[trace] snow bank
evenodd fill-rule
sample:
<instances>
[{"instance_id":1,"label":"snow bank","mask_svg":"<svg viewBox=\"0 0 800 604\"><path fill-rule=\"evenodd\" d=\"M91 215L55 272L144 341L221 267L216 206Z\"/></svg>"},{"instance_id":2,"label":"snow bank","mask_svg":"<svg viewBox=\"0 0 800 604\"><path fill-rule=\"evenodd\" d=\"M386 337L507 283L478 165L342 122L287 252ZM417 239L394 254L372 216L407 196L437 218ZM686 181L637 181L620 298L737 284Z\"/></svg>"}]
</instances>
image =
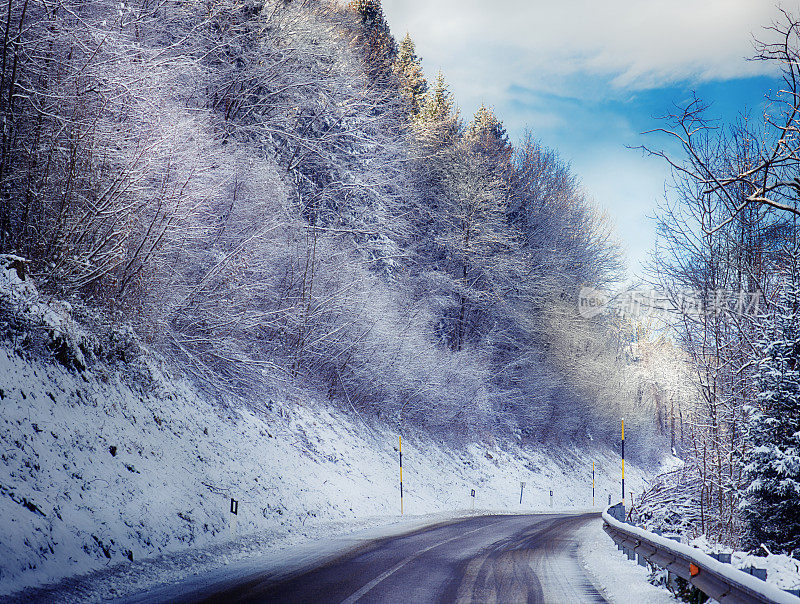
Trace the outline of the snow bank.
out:
<instances>
[{"instance_id":1,"label":"snow bank","mask_svg":"<svg viewBox=\"0 0 800 604\"><path fill-rule=\"evenodd\" d=\"M690 545L706 553L731 553L731 567L739 569L747 569L754 568L767 570L767 583L782 590L800 590L800 560L785 555L773 554L758 556L735 550L709 541L706 536L702 535L690 541Z\"/></svg>"},{"instance_id":2,"label":"snow bank","mask_svg":"<svg viewBox=\"0 0 800 604\"><path fill-rule=\"evenodd\" d=\"M588 525L580 532L581 542L577 552L581 563L593 579L595 586L605 599L616 604L639 604L645 602L649 604L673 604L680 601L664 588L649 583L650 571L627 558L602 529L602 520Z\"/></svg>"}]
</instances>

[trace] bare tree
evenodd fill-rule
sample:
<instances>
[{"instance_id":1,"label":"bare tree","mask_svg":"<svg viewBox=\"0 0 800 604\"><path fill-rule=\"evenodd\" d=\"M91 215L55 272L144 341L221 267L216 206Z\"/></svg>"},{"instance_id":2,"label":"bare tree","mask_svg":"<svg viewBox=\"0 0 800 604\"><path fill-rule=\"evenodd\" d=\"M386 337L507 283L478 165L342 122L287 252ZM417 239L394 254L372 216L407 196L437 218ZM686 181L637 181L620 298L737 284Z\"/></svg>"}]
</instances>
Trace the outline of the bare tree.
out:
<instances>
[{"instance_id":1,"label":"bare tree","mask_svg":"<svg viewBox=\"0 0 800 604\"><path fill-rule=\"evenodd\" d=\"M777 93L765 115L763 129L746 117L724 129L705 119L706 106L696 97L667 118L667 126L654 130L679 142L683 152L683 162L658 149L647 149L651 154L664 158L673 169L677 202L664 204L658 216L659 240L654 256L653 275L672 295L682 345L690 356L700 401L688 414L688 460L698 481L697 502L702 531L735 543L742 528L739 512L743 475L745 407L756 393L754 365L759 355L758 344L766 316L770 315L785 251L796 230L798 153L798 91L797 87L798 21L784 10L783 22L766 29L775 42L757 42L757 59L773 62L782 69L785 87ZM685 306L687 297L700 303L692 309Z\"/></svg>"}]
</instances>

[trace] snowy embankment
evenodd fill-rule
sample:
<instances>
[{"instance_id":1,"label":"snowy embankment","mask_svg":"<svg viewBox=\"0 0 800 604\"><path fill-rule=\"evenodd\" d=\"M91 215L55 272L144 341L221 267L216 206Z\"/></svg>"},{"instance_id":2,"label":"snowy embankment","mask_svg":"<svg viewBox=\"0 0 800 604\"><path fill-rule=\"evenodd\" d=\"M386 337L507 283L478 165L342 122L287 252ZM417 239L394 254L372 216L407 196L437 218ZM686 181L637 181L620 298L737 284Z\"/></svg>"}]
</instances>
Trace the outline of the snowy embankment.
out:
<instances>
[{"instance_id":1,"label":"snowy embankment","mask_svg":"<svg viewBox=\"0 0 800 604\"><path fill-rule=\"evenodd\" d=\"M61 363L19 351L27 346L24 337L5 337L0 344L0 586L0 595L94 570L94 598L131 593L190 572L198 572L276 548L358 528L391 524L399 519L397 432L369 427L366 423L332 410L309 395L290 391L279 400L266 401L261 410L229 409L168 372L154 354L139 354L135 360L114 366L102 360L86 362L93 345L85 332L70 327L69 307L43 304L31 284L0 266L0 303L33 324L48 326L50 345L65 355ZM496 441L457 447L438 445L422 434L403 434L405 513L443 518L470 512L472 488L477 508L504 511L548 510L553 509L589 508L592 504L591 465L595 461L597 509L618 491L618 458L610 451L534 450ZM643 488L644 472L629 464L626 479L634 491ZM231 496L240 502L235 525L230 510ZM520 480L527 483L520 503ZM81 363L68 363L81 351Z\"/></svg>"}]
</instances>

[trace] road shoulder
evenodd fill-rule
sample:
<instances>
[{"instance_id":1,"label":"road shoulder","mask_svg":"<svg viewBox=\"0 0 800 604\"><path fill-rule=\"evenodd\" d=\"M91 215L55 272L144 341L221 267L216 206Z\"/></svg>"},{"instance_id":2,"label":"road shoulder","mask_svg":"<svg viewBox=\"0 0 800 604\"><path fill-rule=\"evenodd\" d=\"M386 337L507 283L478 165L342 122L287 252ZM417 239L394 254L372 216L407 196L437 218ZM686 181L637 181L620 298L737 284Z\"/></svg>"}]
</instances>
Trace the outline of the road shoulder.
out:
<instances>
[{"instance_id":1,"label":"road shoulder","mask_svg":"<svg viewBox=\"0 0 800 604\"><path fill-rule=\"evenodd\" d=\"M640 604L644 602L651 604L675 604L679 601L665 588L653 585L648 582L649 570L630 560L618 550L613 542L602 529L602 519L597 519L581 529L578 534L580 538L577 552L580 563L585 569L595 588L612 604Z\"/></svg>"}]
</instances>

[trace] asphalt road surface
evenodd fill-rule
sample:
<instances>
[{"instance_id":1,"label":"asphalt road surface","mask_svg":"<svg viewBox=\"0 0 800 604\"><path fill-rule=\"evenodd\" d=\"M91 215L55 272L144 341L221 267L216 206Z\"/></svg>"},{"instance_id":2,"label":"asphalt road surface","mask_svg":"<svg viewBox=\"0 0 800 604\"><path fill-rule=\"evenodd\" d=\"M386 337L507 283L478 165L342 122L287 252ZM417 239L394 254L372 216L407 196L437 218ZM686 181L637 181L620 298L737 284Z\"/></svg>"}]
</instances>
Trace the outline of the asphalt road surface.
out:
<instances>
[{"instance_id":1,"label":"asphalt road surface","mask_svg":"<svg viewBox=\"0 0 800 604\"><path fill-rule=\"evenodd\" d=\"M374 541L314 568L307 568L290 576L253 575L234 585L217 586L218 591L198 597L194 594L191 600L212 603L247 602L314 603L398 603L473 602L507 604L519 602L571 604L606 602L586 576L577 558L578 530L588 522L597 522L598 514L578 515L520 515L475 517L425 528L408 534Z\"/></svg>"}]
</instances>

